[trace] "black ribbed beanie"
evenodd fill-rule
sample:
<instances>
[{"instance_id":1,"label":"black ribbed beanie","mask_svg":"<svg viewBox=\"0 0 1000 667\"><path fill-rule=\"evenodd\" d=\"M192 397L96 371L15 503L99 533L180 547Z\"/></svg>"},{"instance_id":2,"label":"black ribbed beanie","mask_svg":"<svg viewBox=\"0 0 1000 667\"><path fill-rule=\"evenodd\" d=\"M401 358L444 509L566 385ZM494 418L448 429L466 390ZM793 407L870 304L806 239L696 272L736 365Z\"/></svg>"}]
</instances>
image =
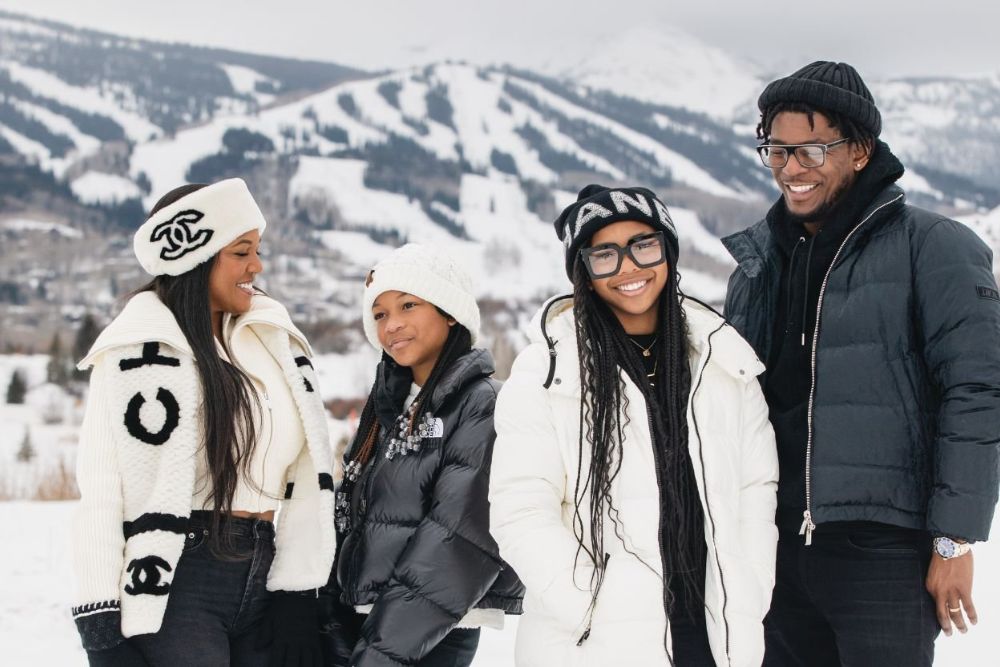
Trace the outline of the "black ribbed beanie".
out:
<instances>
[{"instance_id":1,"label":"black ribbed beanie","mask_svg":"<svg viewBox=\"0 0 1000 667\"><path fill-rule=\"evenodd\" d=\"M781 79L771 82L759 97L758 106L762 114L777 103L797 102L811 105L821 111L825 109L846 116L871 132L874 137L879 136L881 129L881 116L875 105L873 96L859 74L850 64L825 61L816 61Z\"/></svg>"}]
</instances>

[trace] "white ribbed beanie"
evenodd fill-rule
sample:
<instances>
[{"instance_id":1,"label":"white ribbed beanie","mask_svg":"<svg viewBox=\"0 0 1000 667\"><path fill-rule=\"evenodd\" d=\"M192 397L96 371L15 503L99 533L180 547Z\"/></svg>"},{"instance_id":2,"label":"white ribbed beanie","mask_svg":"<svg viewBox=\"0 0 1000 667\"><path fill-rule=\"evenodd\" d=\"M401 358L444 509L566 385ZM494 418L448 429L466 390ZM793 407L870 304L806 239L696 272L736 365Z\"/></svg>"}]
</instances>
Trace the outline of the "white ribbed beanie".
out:
<instances>
[{"instance_id":1,"label":"white ribbed beanie","mask_svg":"<svg viewBox=\"0 0 1000 667\"><path fill-rule=\"evenodd\" d=\"M370 343L379 351L383 350L378 339L376 324L372 312L372 305L378 296L387 291L399 291L408 293L427 301L444 311L470 331L473 346L479 338L480 314L473 292L472 280L469 274L448 255L430 247L417 244L405 244L378 263L369 273L363 295L362 314L365 333Z\"/></svg>"}]
</instances>

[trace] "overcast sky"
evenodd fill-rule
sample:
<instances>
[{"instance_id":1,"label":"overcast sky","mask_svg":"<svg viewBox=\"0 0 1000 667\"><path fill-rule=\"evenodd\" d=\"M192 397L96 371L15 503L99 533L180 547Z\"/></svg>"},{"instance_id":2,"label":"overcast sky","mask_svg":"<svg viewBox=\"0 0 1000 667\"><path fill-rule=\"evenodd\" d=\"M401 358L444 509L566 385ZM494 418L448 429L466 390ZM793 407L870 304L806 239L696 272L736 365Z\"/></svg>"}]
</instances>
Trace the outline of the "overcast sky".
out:
<instances>
[{"instance_id":1,"label":"overcast sky","mask_svg":"<svg viewBox=\"0 0 1000 667\"><path fill-rule=\"evenodd\" d=\"M595 50L633 24L673 25L744 60L782 74L814 59L844 60L853 64L867 77L1000 73L1000 4L982 0L951 0L922 7L912 0L751 1L587 0L325 0L0 0L0 8L121 34L343 63L369 69L423 62L446 51L452 56L480 62L504 61L524 64L545 45L566 37L589 41Z\"/></svg>"}]
</instances>

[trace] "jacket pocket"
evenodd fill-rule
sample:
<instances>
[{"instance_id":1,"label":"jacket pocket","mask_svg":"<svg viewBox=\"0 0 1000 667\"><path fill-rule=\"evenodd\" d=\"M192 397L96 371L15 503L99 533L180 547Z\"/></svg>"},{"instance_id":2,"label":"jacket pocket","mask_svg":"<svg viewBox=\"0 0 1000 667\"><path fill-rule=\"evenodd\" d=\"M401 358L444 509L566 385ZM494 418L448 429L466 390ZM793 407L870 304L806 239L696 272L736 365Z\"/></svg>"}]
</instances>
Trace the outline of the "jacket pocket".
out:
<instances>
[{"instance_id":1,"label":"jacket pocket","mask_svg":"<svg viewBox=\"0 0 1000 667\"><path fill-rule=\"evenodd\" d=\"M930 539L923 531L911 530L886 525L882 527L852 529L846 535L846 542L855 550L859 552L878 555L919 555L930 550Z\"/></svg>"},{"instance_id":2,"label":"jacket pocket","mask_svg":"<svg viewBox=\"0 0 1000 667\"><path fill-rule=\"evenodd\" d=\"M200 547L206 540L209 532L207 528L193 528L186 534L182 554L186 554L194 551Z\"/></svg>"}]
</instances>

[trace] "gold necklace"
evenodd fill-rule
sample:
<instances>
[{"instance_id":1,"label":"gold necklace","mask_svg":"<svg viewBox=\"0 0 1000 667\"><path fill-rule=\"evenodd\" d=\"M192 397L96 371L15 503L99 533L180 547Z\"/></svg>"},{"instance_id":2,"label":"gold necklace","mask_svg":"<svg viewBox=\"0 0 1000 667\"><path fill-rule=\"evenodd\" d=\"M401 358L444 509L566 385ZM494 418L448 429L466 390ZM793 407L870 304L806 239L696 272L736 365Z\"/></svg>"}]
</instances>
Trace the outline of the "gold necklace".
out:
<instances>
[{"instance_id":1,"label":"gold necklace","mask_svg":"<svg viewBox=\"0 0 1000 667\"><path fill-rule=\"evenodd\" d=\"M643 357L650 357L652 349L658 341L658 334L653 340L648 347L644 347L633 339L632 337L628 336L628 340L638 347L641 351Z\"/></svg>"}]
</instances>

